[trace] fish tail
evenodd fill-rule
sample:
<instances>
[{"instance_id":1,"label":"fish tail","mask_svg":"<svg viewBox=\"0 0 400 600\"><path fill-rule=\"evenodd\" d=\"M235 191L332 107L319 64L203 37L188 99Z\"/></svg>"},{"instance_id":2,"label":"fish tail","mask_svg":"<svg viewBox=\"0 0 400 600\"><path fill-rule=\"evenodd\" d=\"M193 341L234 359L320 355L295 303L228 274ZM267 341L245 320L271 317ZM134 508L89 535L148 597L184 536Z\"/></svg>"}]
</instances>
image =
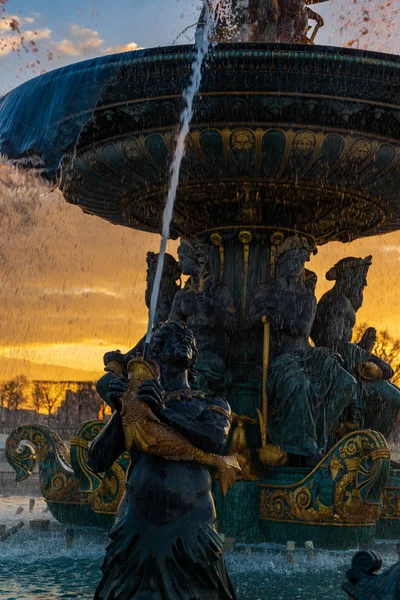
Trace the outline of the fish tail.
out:
<instances>
[{"instance_id":1,"label":"fish tail","mask_svg":"<svg viewBox=\"0 0 400 600\"><path fill-rule=\"evenodd\" d=\"M222 493L225 498L229 489L233 486L236 481L236 477L239 472L240 474L241 468L235 454L230 456L220 456L219 459L218 470L219 474L220 486Z\"/></svg>"}]
</instances>

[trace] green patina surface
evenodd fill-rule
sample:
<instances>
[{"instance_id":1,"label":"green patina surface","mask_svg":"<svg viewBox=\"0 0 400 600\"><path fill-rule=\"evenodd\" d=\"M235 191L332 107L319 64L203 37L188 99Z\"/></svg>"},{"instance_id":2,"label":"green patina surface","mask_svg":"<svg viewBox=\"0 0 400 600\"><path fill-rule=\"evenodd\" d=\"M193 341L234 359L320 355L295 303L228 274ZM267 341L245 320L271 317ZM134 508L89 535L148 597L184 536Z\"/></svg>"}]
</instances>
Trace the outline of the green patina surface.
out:
<instances>
[{"instance_id":1,"label":"green patina surface","mask_svg":"<svg viewBox=\"0 0 400 600\"><path fill-rule=\"evenodd\" d=\"M260 543L266 541L260 528L260 522L258 518L258 499L259 495L258 482L237 482L233 488L229 491L227 497L223 498L217 481L213 486L213 493L215 498L217 510L218 529L220 533L224 533L226 537L235 538L237 543Z\"/></svg>"},{"instance_id":2,"label":"green patina surface","mask_svg":"<svg viewBox=\"0 0 400 600\"><path fill-rule=\"evenodd\" d=\"M396 469L397 470L392 470L386 487L383 494L383 508L380 520L377 525L377 537L380 539L393 539L400 540L400 470Z\"/></svg>"}]
</instances>

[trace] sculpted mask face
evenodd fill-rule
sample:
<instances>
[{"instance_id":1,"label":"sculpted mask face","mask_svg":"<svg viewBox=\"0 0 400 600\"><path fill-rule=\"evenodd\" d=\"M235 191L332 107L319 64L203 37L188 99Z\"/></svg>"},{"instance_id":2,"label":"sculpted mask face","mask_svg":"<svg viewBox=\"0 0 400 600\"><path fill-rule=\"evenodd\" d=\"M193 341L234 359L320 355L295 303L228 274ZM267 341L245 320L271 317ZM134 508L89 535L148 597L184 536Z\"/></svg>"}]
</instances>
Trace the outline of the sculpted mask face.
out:
<instances>
[{"instance_id":1,"label":"sculpted mask face","mask_svg":"<svg viewBox=\"0 0 400 600\"><path fill-rule=\"evenodd\" d=\"M349 153L349 160L355 164L360 165L365 162L371 153L372 149L371 143L367 140L357 140L354 144Z\"/></svg>"},{"instance_id":2,"label":"sculpted mask face","mask_svg":"<svg viewBox=\"0 0 400 600\"><path fill-rule=\"evenodd\" d=\"M293 146L296 152L301 156L308 156L314 149L316 142L315 136L309 132L302 132L297 134L293 142Z\"/></svg>"},{"instance_id":3,"label":"sculpted mask face","mask_svg":"<svg viewBox=\"0 0 400 600\"><path fill-rule=\"evenodd\" d=\"M253 148L254 144L254 140L253 135L251 132L245 130L241 130L235 132L232 137L232 145L235 150L242 151L247 151Z\"/></svg>"}]
</instances>

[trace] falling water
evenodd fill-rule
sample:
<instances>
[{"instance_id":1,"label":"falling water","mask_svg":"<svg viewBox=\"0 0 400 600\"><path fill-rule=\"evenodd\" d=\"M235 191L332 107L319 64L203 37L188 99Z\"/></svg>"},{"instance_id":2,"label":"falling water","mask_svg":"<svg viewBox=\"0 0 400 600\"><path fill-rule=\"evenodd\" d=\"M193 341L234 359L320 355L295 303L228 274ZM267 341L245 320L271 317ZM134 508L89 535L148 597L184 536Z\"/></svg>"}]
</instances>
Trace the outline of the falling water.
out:
<instances>
[{"instance_id":1,"label":"falling water","mask_svg":"<svg viewBox=\"0 0 400 600\"><path fill-rule=\"evenodd\" d=\"M211 37L216 21L221 15L221 0L204 0L205 14L203 26L198 28L196 36L196 55L193 63L190 84L184 93L185 107L181 116L179 133L171 169L171 177L169 190L163 216L162 236L158 263L151 298L148 328L146 338L146 350L149 346L156 311L167 243L169 236L176 194L179 182L181 165L185 151L185 141L190 129L191 122L193 115L193 107L194 99L200 87L202 75L201 71L204 59L209 50Z\"/></svg>"}]
</instances>

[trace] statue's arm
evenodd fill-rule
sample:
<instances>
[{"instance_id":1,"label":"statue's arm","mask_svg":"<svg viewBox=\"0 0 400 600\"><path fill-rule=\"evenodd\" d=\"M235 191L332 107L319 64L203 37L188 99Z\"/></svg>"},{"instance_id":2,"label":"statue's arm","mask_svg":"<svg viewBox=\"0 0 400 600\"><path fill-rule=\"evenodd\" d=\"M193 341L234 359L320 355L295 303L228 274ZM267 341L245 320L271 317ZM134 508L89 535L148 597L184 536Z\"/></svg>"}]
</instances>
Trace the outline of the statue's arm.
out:
<instances>
[{"instance_id":1,"label":"statue's arm","mask_svg":"<svg viewBox=\"0 0 400 600\"><path fill-rule=\"evenodd\" d=\"M262 289L260 288L256 290L248 311L247 316L245 323L246 329L251 329L260 326L261 319L264 315L271 316L271 311L275 310L273 307L274 301L271 296L271 300L268 300L268 288Z\"/></svg>"},{"instance_id":2,"label":"statue's arm","mask_svg":"<svg viewBox=\"0 0 400 600\"><path fill-rule=\"evenodd\" d=\"M88 465L90 469L96 473L101 473L108 470L125 450L125 441L121 416L118 412L114 412L111 419L97 437L93 441L90 445L88 451Z\"/></svg>"},{"instance_id":3,"label":"statue's arm","mask_svg":"<svg viewBox=\"0 0 400 600\"><path fill-rule=\"evenodd\" d=\"M305 336L308 338L310 335L311 329L316 313L316 309L317 307L315 298L310 295L305 304L301 313L297 315L294 311L290 314L283 315L283 328L288 330L291 335L296 336Z\"/></svg>"},{"instance_id":4,"label":"statue's arm","mask_svg":"<svg viewBox=\"0 0 400 600\"><path fill-rule=\"evenodd\" d=\"M96 390L99 395L112 409L114 411L116 407L111 400L109 396L109 386L111 381L115 378L115 374L112 372L107 372L97 381L96 386Z\"/></svg>"},{"instance_id":5,"label":"statue's arm","mask_svg":"<svg viewBox=\"0 0 400 600\"><path fill-rule=\"evenodd\" d=\"M331 297L322 298L318 304L317 313L312 332L312 338L315 344L319 346L323 346L339 352L341 347L344 342L344 328L345 320L348 310L348 305L346 299L339 296Z\"/></svg>"},{"instance_id":6,"label":"statue's arm","mask_svg":"<svg viewBox=\"0 0 400 600\"><path fill-rule=\"evenodd\" d=\"M179 413L168 407L163 409L161 417L163 421L182 435L192 444L196 447L206 452L217 453L221 452L227 440L231 424L231 411L229 405L224 399L217 397L215 398L207 397L207 404L197 418L189 418Z\"/></svg>"},{"instance_id":7,"label":"statue's arm","mask_svg":"<svg viewBox=\"0 0 400 600\"><path fill-rule=\"evenodd\" d=\"M221 320L225 329L232 332L236 330L238 326L238 319L237 312L235 308L233 298L231 293L229 289L225 287L220 287L217 291L215 301L215 307L217 315Z\"/></svg>"}]
</instances>

